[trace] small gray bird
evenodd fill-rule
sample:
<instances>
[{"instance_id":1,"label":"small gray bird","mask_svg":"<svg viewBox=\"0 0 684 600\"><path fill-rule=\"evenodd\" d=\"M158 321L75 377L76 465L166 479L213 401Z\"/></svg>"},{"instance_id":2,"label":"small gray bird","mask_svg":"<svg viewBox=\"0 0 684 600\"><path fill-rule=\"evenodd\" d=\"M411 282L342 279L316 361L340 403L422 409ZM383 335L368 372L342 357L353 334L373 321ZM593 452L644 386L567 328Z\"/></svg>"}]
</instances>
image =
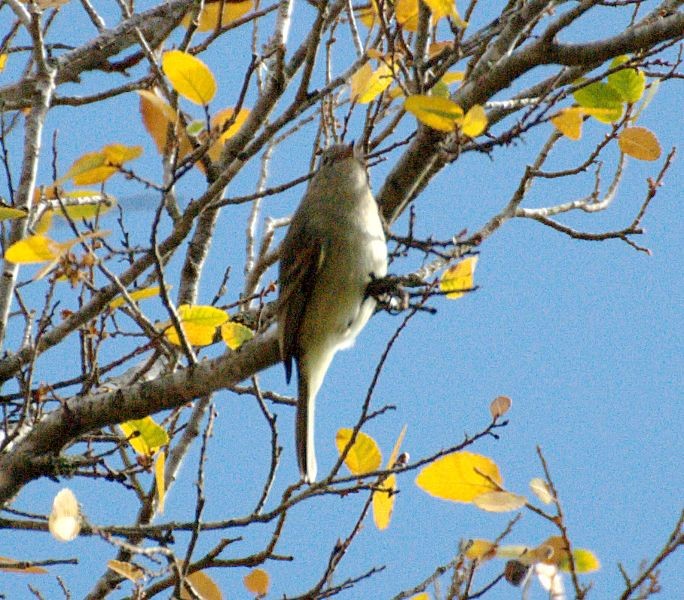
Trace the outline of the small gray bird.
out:
<instances>
[{"instance_id":1,"label":"small gray bird","mask_svg":"<svg viewBox=\"0 0 684 600\"><path fill-rule=\"evenodd\" d=\"M293 358L296 366L298 382L298 399L296 415L296 444L298 465L303 479L309 483L315 481L317 470L314 445L314 416L316 395L334 355L340 349L350 346L373 312L376 301L366 293L368 283L374 278L384 277L387 270L387 246L379 211L371 192L365 167L354 146L336 145L323 152L320 168L311 181L300 205L294 215L281 247L277 312L279 344L288 384L291 378Z\"/></svg>"}]
</instances>

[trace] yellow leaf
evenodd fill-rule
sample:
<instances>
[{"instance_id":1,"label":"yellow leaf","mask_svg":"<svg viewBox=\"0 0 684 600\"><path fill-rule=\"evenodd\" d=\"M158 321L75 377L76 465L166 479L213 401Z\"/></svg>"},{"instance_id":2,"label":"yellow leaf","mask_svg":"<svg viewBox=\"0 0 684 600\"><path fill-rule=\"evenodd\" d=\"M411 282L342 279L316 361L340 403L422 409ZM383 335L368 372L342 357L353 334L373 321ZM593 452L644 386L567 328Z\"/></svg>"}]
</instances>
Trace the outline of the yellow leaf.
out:
<instances>
[{"instance_id":1,"label":"yellow leaf","mask_svg":"<svg viewBox=\"0 0 684 600\"><path fill-rule=\"evenodd\" d=\"M374 522L379 531L386 529L389 525L394 507L396 486L396 476L391 473L379 486L379 491L374 491L372 499L372 503ZM392 469L396 463L400 448L406 433L407 426L405 425L399 435L391 452L386 469Z\"/></svg>"},{"instance_id":2,"label":"yellow leaf","mask_svg":"<svg viewBox=\"0 0 684 600\"><path fill-rule=\"evenodd\" d=\"M407 97L404 103L405 110L412 113L422 123L434 129L441 131L449 132L454 130L457 124L461 123L463 119L463 111L459 106L449 99L434 96L418 95L412 95Z\"/></svg>"},{"instance_id":3,"label":"yellow leaf","mask_svg":"<svg viewBox=\"0 0 684 600\"><path fill-rule=\"evenodd\" d=\"M400 86L391 87L388 93L389 98L393 100L399 97L400 97L404 96L404 92Z\"/></svg>"},{"instance_id":4,"label":"yellow leaf","mask_svg":"<svg viewBox=\"0 0 684 600\"><path fill-rule=\"evenodd\" d=\"M154 141L159 153L163 154L167 146L167 132L170 125L175 134L172 138L178 145L178 157L182 159L192 150L192 145L186 133L179 125L178 116L172 107L155 93L146 90L142 90L138 92L140 99L139 109L145 128Z\"/></svg>"},{"instance_id":5,"label":"yellow leaf","mask_svg":"<svg viewBox=\"0 0 684 600\"><path fill-rule=\"evenodd\" d=\"M122 165L125 162L138 158L142 153L142 146L128 146L116 143L104 146L102 150L105 156L107 164L118 166Z\"/></svg>"},{"instance_id":6,"label":"yellow leaf","mask_svg":"<svg viewBox=\"0 0 684 600\"><path fill-rule=\"evenodd\" d=\"M117 172L117 168L106 164L106 158L104 152L100 150L95 152L86 153L74 162L65 175L58 180L58 184L74 177L74 182L80 185L103 182Z\"/></svg>"},{"instance_id":7,"label":"yellow leaf","mask_svg":"<svg viewBox=\"0 0 684 600\"><path fill-rule=\"evenodd\" d=\"M54 213L54 211L50 210L46 210L41 216L39 220L34 224L33 228L36 234L41 235L46 234L49 230L51 226Z\"/></svg>"},{"instance_id":8,"label":"yellow leaf","mask_svg":"<svg viewBox=\"0 0 684 600\"><path fill-rule=\"evenodd\" d=\"M387 469L393 468L396 462L399 452L399 451L407 430L407 425L404 425L397 439L390 455L387 465Z\"/></svg>"},{"instance_id":9,"label":"yellow leaf","mask_svg":"<svg viewBox=\"0 0 684 600\"><path fill-rule=\"evenodd\" d=\"M467 27L467 22L463 21L457 12L454 0L423 0L430 9L432 13L432 18L433 24L445 17L451 17L457 26L463 28Z\"/></svg>"},{"instance_id":10,"label":"yellow leaf","mask_svg":"<svg viewBox=\"0 0 684 600\"><path fill-rule=\"evenodd\" d=\"M378 530L385 530L389 525L393 511L396 494L396 476L391 473L378 487L379 489L373 492L372 501L372 505L374 522Z\"/></svg>"},{"instance_id":11,"label":"yellow leaf","mask_svg":"<svg viewBox=\"0 0 684 600\"><path fill-rule=\"evenodd\" d=\"M507 491L496 491L484 492L473 499L473 503L479 508L488 512L508 512L520 509L526 504L526 497Z\"/></svg>"},{"instance_id":12,"label":"yellow leaf","mask_svg":"<svg viewBox=\"0 0 684 600\"><path fill-rule=\"evenodd\" d=\"M531 490L540 501L546 504L550 504L554 500L552 493L547 484L543 479L539 478L534 478L530 481L529 486Z\"/></svg>"},{"instance_id":13,"label":"yellow leaf","mask_svg":"<svg viewBox=\"0 0 684 600\"><path fill-rule=\"evenodd\" d=\"M191 345L200 346L208 345L212 343L218 326L221 325L229 319L228 314L224 311L211 306L199 305L195 306L183 305L178 308L178 315L187 340ZM180 345L180 339L175 328L171 325L164 333L171 344Z\"/></svg>"},{"instance_id":14,"label":"yellow leaf","mask_svg":"<svg viewBox=\"0 0 684 600\"><path fill-rule=\"evenodd\" d=\"M469 290L473 288L474 274L478 259L478 256L471 256L452 266L444 273L440 282L440 288L442 292L447 292L446 297L452 299L456 299L461 297Z\"/></svg>"},{"instance_id":15,"label":"yellow leaf","mask_svg":"<svg viewBox=\"0 0 684 600\"><path fill-rule=\"evenodd\" d=\"M562 110L550 119L552 123L564 136L576 141L581 138L584 110L578 107L570 107Z\"/></svg>"},{"instance_id":16,"label":"yellow leaf","mask_svg":"<svg viewBox=\"0 0 684 600\"><path fill-rule=\"evenodd\" d=\"M352 474L357 475L362 475L379 469L382 461L382 456L376 441L368 435L362 432L358 432L355 439L354 443L351 447L345 459L345 464ZM353 429L341 428L336 435L336 447L341 455L351 439Z\"/></svg>"},{"instance_id":17,"label":"yellow leaf","mask_svg":"<svg viewBox=\"0 0 684 600\"><path fill-rule=\"evenodd\" d=\"M508 412L512 405L512 401L509 397L505 396L498 396L491 402L490 407L490 412L493 419L499 418Z\"/></svg>"},{"instance_id":18,"label":"yellow leaf","mask_svg":"<svg viewBox=\"0 0 684 600\"><path fill-rule=\"evenodd\" d=\"M621 103L618 107L581 107L582 113L592 116L597 120L604 123L613 123L617 121L621 118L623 111L623 106Z\"/></svg>"},{"instance_id":19,"label":"yellow leaf","mask_svg":"<svg viewBox=\"0 0 684 600\"><path fill-rule=\"evenodd\" d=\"M224 26L240 18L249 12L252 8L254 3L253 0L238 2L232 1L223 3L219 1L205 2L203 10L199 13L197 31L202 32L213 31L219 26ZM186 14L181 23L184 27L188 28L192 20L192 14ZM223 4L223 11L220 13L221 4ZM219 20L219 16L223 17Z\"/></svg>"},{"instance_id":20,"label":"yellow leaf","mask_svg":"<svg viewBox=\"0 0 684 600\"><path fill-rule=\"evenodd\" d=\"M53 262L57 260L74 245L89 238L104 237L110 232L104 231L96 230L64 242L57 242L41 234L30 236L11 245L7 250L4 257L7 260L16 264L26 264L39 263L48 261Z\"/></svg>"},{"instance_id":21,"label":"yellow leaf","mask_svg":"<svg viewBox=\"0 0 684 600\"><path fill-rule=\"evenodd\" d=\"M494 557L497 546L492 542L481 539L473 539L465 553L465 557L471 560L476 560L483 561L488 560Z\"/></svg>"},{"instance_id":22,"label":"yellow leaf","mask_svg":"<svg viewBox=\"0 0 684 600\"><path fill-rule=\"evenodd\" d=\"M600 569L601 565L599 560L590 550L579 548L573 550L573 560L576 573L586 573L595 571ZM563 570L570 571L570 565L569 560L561 563L560 568Z\"/></svg>"},{"instance_id":23,"label":"yellow leaf","mask_svg":"<svg viewBox=\"0 0 684 600\"><path fill-rule=\"evenodd\" d=\"M191 346L207 346L213 344L216 331L216 327L210 327L200 324L191 323L182 323L182 328L186 339ZM180 338L175 328L171 324L164 330L164 335L170 343L177 346L181 345Z\"/></svg>"},{"instance_id":24,"label":"yellow leaf","mask_svg":"<svg viewBox=\"0 0 684 600\"><path fill-rule=\"evenodd\" d=\"M239 323L230 321L221 325L221 336L223 340L230 349L235 350L241 346L245 342L253 338L254 334L249 328Z\"/></svg>"},{"instance_id":25,"label":"yellow leaf","mask_svg":"<svg viewBox=\"0 0 684 600\"><path fill-rule=\"evenodd\" d=\"M377 0L371 0L370 6L360 9L357 13L358 17L367 28L371 28L376 25L379 21L379 14L378 9Z\"/></svg>"},{"instance_id":26,"label":"yellow leaf","mask_svg":"<svg viewBox=\"0 0 684 600\"><path fill-rule=\"evenodd\" d=\"M0 572L8 572L20 574L47 574L48 570L42 567L28 566L26 568L14 567L3 567L3 565L21 563L30 561L24 561L7 557L0 557Z\"/></svg>"},{"instance_id":27,"label":"yellow leaf","mask_svg":"<svg viewBox=\"0 0 684 600\"><path fill-rule=\"evenodd\" d=\"M407 31L416 31L418 24L419 7L418 4L419 0L396 0L394 4L395 12L395 17L398 24Z\"/></svg>"},{"instance_id":28,"label":"yellow leaf","mask_svg":"<svg viewBox=\"0 0 684 600\"><path fill-rule=\"evenodd\" d=\"M30 264L56 260L60 256L61 252L60 245L56 242L46 236L40 234L27 237L11 245L7 250L4 257L8 261L17 264Z\"/></svg>"},{"instance_id":29,"label":"yellow leaf","mask_svg":"<svg viewBox=\"0 0 684 600\"><path fill-rule=\"evenodd\" d=\"M234 108L227 108L217 113L211 120L212 131L222 131L217 141L211 147L208 153L212 161L218 160L226 140L235 135L243 125L250 113L249 109L242 108L234 118L235 111ZM223 131L223 128L232 120L232 124Z\"/></svg>"},{"instance_id":30,"label":"yellow leaf","mask_svg":"<svg viewBox=\"0 0 684 600\"><path fill-rule=\"evenodd\" d=\"M3 53L1 54L0 55L0 71L1 73L4 69L8 58L8 54L7 53Z\"/></svg>"},{"instance_id":31,"label":"yellow leaf","mask_svg":"<svg viewBox=\"0 0 684 600\"><path fill-rule=\"evenodd\" d=\"M446 72L442 77L440 81L448 85L456 82L463 81L465 74L464 72Z\"/></svg>"},{"instance_id":32,"label":"yellow leaf","mask_svg":"<svg viewBox=\"0 0 684 600\"><path fill-rule=\"evenodd\" d=\"M124 162L138 158L142 153L142 146L126 146L122 144L110 144L95 152L86 153L75 161L64 176L59 179L58 184L70 179L77 185L85 185L104 182L121 168Z\"/></svg>"},{"instance_id":33,"label":"yellow leaf","mask_svg":"<svg viewBox=\"0 0 684 600\"><path fill-rule=\"evenodd\" d=\"M643 127L630 127L623 130L618 137L618 146L623 153L639 160L652 161L657 160L661 154L661 148L658 140L654 133L648 129Z\"/></svg>"},{"instance_id":34,"label":"yellow leaf","mask_svg":"<svg viewBox=\"0 0 684 600\"><path fill-rule=\"evenodd\" d=\"M128 294L132 300L136 301L158 296L160 292L160 286L152 286L131 291ZM118 296L109 303L109 308L117 308L122 306L127 302L123 296ZM167 286L167 289L171 289L171 286Z\"/></svg>"},{"instance_id":35,"label":"yellow leaf","mask_svg":"<svg viewBox=\"0 0 684 600\"><path fill-rule=\"evenodd\" d=\"M173 87L181 96L198 105L207 105L213 98L216 92L216 82L210 69L199 59L187 53L176 50L164 52L162 59L162 69Z\"/></svg>"},{"instance_id":36,"label":"yellow leaf","mask_svg":"<svg viewBox=\"0 0 684 600\"><path fill-rule=\"evenodd\" d=\"M270 583L270 579L268 574L264 569L255 568L242 579L247 590L257 596L265 596L268 592Z\"/></svg>"},{"instance_id":37,"label":"yellow leaf","mask_svg":"<svg viewBox=\"0 0 684 600\"><path fill-rule=\"evenodd\" d=\"M186 581L190 583L196 594L203 600L222 600L223 596L219 587L208 575L201 571L196 571L186 577ZM187 591L186 586L182 586L180 596L182 600L190 600L196 598Z\"/></svg>"},{"instance_id":38,"label":"yellow leaf","mask_svg":"<svg viewBox=\"0 0 684 600\"><path fill-rule=\"evenodd\" d=\"M383 63L373 72L370 63L365 63L351 78L350 84L351 90L351 99L360 104L364 104L369 103L379 96L393 82L393 71L389 65Z\"/></svg>"},{"instance_id":39,"label":"yellow leaf","mask_svg":"<svg viewBox=\"0 0 684 600\"><path fill-rule=\"evenodd\" d=\"M163 514L165 505L165 494L166 490L165 485L165 464L166 454L162 449L159 453L155 462L155 479L157 503L156 514Z\"/></svg>"},{"instance_id":40,"label":"yellow leaf","mask_svg":"<svg viewBox=\"0 0 684 600\"><path fill-rule=\"evenodd\" d=\"M425 592L423 592L411 597L409 600L430 600L429 595Z\"/></svg>"},{"instance_id":41,"label":"yellow leaf","mask_svg":"<svg viewBox=\"0 0 684 600\"><path fill-rule=\"evenodd\" d=\"M455 4L454 0L423 0L430 9L434 20L436 21L452 14L455 9Z\"/></svg>"},{"instance_id":42,"label":"yellow leaf","mask_svg":"<svg viewBox=\"0 0 684 600\"><path fill-rule=\"evenodd\" d=\"M497 490L497 486L490 482L485 475L500 486L502 479L497 466L490 458L480 455L464 451L447 455L424 467L417 476L415 484L429 494L442 499L467 503L471 502L478 496L486 492Z\"/></svg>"},{"instance_id":43,"label":"yellow leaf","mask_svg":"<svg viewBox=\"0 0 684 600\"><path fill-rule=\"evenodd\" d=\"M168 444L169 440L168 433L149 416L144 418L137 420L131 420L119 424L119 426L133 448L139 454L145 456L151 456L164 445Z\"/></svg>"},{"instance_id":44,"label":"yellow leaf","mask_svg":"<svg viewBox=\"0 0 684 600\"><path fill-rule=\"evenodd\" d=\"M470 137L475 137L484 132L487 126L488 122L487 116L484 108L480 105L474 105L465 115L461 127L463 134Z\"/></svg>"},{"instance_id":45,"label":"yellow leaf","mask_svg":"<svg viewBox=\"0 0 684 600\"><path fill-rule=\"evenodd\" d=\"M64 488L54 498L52 509L48 521L49 531L56 540L62 542L68 542L73 540L79 535L81 524L80 509L76 498L72 491L68 488Z\"/></svg>"},{"instance_id":46,"label":"yellow leaf","mask_svg":"<svg viewBox=\"0 0 684 600\"><path fill-rule=\"evenodd\" d=\"M9 220L21 218L25 218L29 212L23 209L18 209L13 207L0 204L0 221L5 220Z\"/></svg>"},{"instance_id":47,"label":"yellow leaf","mask_svg":"<svg viewBox=\"0 0 684 600\"><path fill-rule=\"evenodd\" d=\"M144 572L142 568L132 563L111 559L106 563L109 569L135 583L144 577Z\"/></svg>"}]
</instances>

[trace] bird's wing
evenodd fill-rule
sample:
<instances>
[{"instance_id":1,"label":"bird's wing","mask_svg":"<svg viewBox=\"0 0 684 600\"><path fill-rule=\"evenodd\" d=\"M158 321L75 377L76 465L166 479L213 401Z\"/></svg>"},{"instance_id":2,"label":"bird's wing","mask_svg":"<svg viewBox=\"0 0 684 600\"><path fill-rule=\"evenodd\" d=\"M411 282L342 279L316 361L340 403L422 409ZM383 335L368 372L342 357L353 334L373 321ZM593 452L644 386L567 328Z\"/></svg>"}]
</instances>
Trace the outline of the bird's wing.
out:
<instances>
[{"instance_id":1,"label":"bird's wing","mask_svg":"<svg viewBox=\"0 0 684 600\"><path fill-rule=\"evenodd\" d=\"M304 245L284 244L280 262L278 312L281 357L285 367L287 383L291 380L292 368L292 359L299 356L298 342L300 329L308 303L313 292L317 274L325 258L325 250L324 245L320 239L309 240L309 244Z\"/></svg>"}]
</instances>

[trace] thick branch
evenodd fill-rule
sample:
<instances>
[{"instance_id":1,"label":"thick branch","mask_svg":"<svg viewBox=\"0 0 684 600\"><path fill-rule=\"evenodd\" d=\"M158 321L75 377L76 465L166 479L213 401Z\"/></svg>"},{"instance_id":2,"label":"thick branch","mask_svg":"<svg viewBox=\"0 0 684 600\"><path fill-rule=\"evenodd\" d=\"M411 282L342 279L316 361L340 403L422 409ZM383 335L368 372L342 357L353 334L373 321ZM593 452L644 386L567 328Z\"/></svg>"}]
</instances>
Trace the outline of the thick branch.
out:
<instances>
[{"instance_id":1,"label":"thick branch","mask_svg":"<svg viewBox=\"0 0 684 600\"><path fill-rule=\"evenodd\" d=\"M194 0L173 0L127 19L114 29L106 30L89 42L60 56L53 65L56 71L55 81L57 85L66 82L77 81L84 72L105 68L109 59L130 47L139 43L139 37L141 33L153 48L161 43L180 22L182 18L192 5ZM14 84L0 88L0 105L6 110L22 109L30 105L31 91L37 86L38 82L35 76L29 76Z\"/></svg>"},{"instance_id":2,"label":"thick branch","mask_svg":"<svg viewBox=\"0 0 684 600\"><path fill-rule=\"evenodd\" d=\"M613 57L626 53L633 53L665 41L680 38L684 35L684 13L679 12L640 24L617 35L600 41L576 44L562 44L541 36L538 40L509 55L503 57L480 77L474 77L454 94L452 99L465 110L476 104L484 104L497 93L511 86L516 79L538 66L552 64L571 66L582 65L590 69ZM386 220L391 223L396 220L414 197L439 170L432 168L439 156L441 142L450 138L445 134L422 128L388 176L378 196L378 200Z\"/></svg>"},{"instance_id":3,"label":"thick branch","mask_svg":"<svg viewBox=\"0 0 684 600\"><path fill-rule=\"evenodd\" d=\"M275 335L271 332L245 344L239 351L225 354L215 359L204 361L158 378L113 391L99 393L66 401L61 408L50 413L40 421L22 438L12 443L0 460L0 504L5 504L28 482L55 472L55 461L61 450L85 433L128 420L140 418L164 410L174 408L194 399L234 385L278 361L279 353Z\"/></svg>"}]
</instances>

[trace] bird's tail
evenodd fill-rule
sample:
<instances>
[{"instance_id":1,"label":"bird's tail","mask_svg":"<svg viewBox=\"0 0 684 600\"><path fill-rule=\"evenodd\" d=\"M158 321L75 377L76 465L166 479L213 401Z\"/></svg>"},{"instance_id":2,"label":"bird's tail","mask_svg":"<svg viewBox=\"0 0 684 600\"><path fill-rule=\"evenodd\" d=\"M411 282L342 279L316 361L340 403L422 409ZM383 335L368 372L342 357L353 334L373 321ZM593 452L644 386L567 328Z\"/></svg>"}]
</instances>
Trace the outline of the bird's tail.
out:
<instances>
[{"instance_id":1,"label":"bird's tail","mask_svg":"<svg viewBox=\"0 0 684 600\"><path fill-rule=\"evenodd\" d=\"M303 377L298 364L298 400L296 412L295 436L298 464L301 476L308 483L312 483L316 480L317 468L314 440L314 418L316 389L312 389L308 382L308 377Z\"/></svg>"}]
</instances>

